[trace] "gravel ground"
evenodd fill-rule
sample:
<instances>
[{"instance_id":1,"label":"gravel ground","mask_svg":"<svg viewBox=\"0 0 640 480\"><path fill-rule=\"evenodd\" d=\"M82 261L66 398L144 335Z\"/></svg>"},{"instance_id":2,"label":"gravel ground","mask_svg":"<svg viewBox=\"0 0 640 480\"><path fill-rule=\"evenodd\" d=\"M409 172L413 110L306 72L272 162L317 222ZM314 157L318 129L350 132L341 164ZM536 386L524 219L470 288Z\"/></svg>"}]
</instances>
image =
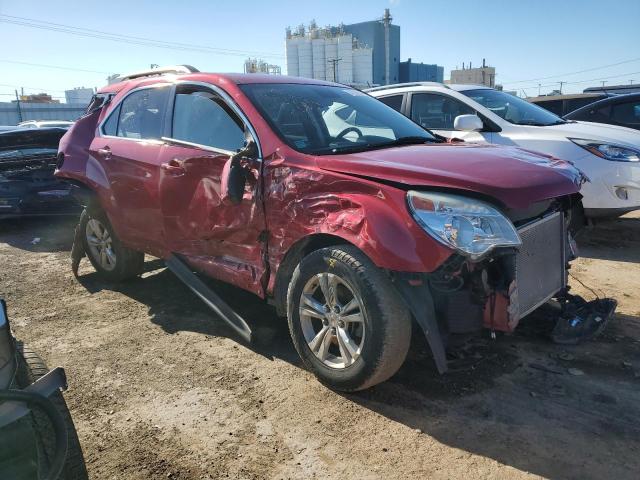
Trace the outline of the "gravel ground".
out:
<instances>
[{"instance_id":1,"label":"gravel ground","mask_svg":"<svg viewBox=\"0 0 640 480\"><path fill-rule=\"evenodd\" d=\"M65 395L79 434L90 475L94 479L197 479L208 478L269 479L351 478L356 479L422 478L528 478L581 479L598 478L637 479L640 466L640 215L634 214L585 230L579 240L583 256L572 268L572 275L598 292L619 300L618 314L600 339L574 347L561 347L548 342L546 322L529 320L514 335L477 339L463 351L468 368L438 377L423 339L415 334L410 355L402 370L389 381L366 392L344 395L326 389L302 368L288 336L286 323L253 296L226 286L215 286L249 321L258 338L252 346L241 344L158 260L148 259L144 277L115 286L99 282L86 259L82 262L80 282L70 274L69 255L74 221L66 219L0 220L0 296L6 298L14 331L52 366L65 366L71 387ZM574 279L575 292L592 295Z\"/></svg>"}]
</instances>

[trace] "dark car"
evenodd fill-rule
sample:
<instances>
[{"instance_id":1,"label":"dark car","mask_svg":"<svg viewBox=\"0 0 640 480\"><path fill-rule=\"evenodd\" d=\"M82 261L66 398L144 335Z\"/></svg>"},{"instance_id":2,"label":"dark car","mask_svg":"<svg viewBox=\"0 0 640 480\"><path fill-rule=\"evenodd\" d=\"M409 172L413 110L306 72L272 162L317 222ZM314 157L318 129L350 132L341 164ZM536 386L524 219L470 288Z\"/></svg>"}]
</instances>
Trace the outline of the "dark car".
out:
<instances>
[{"instance_id":1,"label":"dark car","mask_svg":"<svg viewBox=\"0 0 640 480\"><path fill-rule=\"evenodd\" d=\"M565 119L592 122L611 124L640 130L640 93L631 93L631 94L612 96L595 102L571 112L564 117Z\"/></svg>"},{"instance_id":2,"label":"dark car","mask_svg":"<svg viewBox=\"0 0 640 480\"><path fill-rule=\"evenodd\" d=\"M85 252L101 277L114 281L141 274L145 251L159 257L223 318L234 318L218 299L204 295L201 281L194 280L192 270L247 290L274 304L281 316L287 316L293 342L304 363L324 383L338 390L357 391L388 379L403 363L409 346L412 318L423 328L441 373L448 369L443 345L449 335L489 329L512 331L520 319L565 289L571 252L568 229L569 211L579 203L582 174L567 162L511 147L447 143L368 94L335 83L283 76L200 73L191 69L161 76L154 70L105 87L97 95L105 98L98 108L79 119L60 142L61 160L56 175L75 183L86 207L76 231L75 252Z\"/></svg>"},{"instance_id":3,"label":"dark car","mask_svg":"<svg viewBox=\"0 0 640 480\"><path fill-rule=\"evenodd\" d=\"M41 128L37 129L26 129L0 132L0 218L19 216L51 214L72 214L78 212L78 207L70 193L70 185L55 178L53 174L56 166L58 145L61 138L68 130L61 128Z\"/></svg>"},{"instance_id":4,"label":"dark car","mask_svg":"<svg viewBox=\"0 0 640 480\"><path fill-rule=\"evenodd\" d=\"M0 298L0 479L25 480L45 479L52 480L84 480L88 478L82 452L73 422L61 392L67 388L65 371L60 367L49 370L37 354L25 347L23 343L15 339L11 332L5 302Z\"/></svg>"},{"instance_id":5,"label":"dark car","mask_svg":"<svg viewBox=\"0 0 640 480\"><path fill-rule=\"evenodd\" d=\"M537 105L561 117L570 112L604 98L608 98L606 93L592 93L567 94L561 95L545 95L525 99L530 103Z\"/></svg>"}]
</instances>

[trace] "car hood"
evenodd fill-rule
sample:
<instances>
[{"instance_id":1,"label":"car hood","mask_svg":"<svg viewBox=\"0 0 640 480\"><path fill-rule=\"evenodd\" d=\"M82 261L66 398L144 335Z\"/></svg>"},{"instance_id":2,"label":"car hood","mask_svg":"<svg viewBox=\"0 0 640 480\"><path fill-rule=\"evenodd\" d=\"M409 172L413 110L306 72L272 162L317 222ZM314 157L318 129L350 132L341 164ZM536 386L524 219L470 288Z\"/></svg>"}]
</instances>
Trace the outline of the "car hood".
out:
<instances>
[{"instance_id":1,"label":"car hood","mask_svg":"<svg viewBox=\"0 0 640 480\"><path fill-rule=\"evenodd\" d=\"M567 138L577 138L601 141L605 141L620 144L625 144L631 146L640 147L640 131L625 127L607 124L578 121L572 121L567 123L545 127L533 127L555 135Z\"/></svg>"},{"instance_id":2,"label":"car hood","mask_svg":"<svg viewBox=\"0 0 640 480\"><path fill-rule=\"evenodd\" d=\"M465 190L494 198L509 208L525 208L535 202L578 192L584 176L568 162L518 148L475 144L431 144L397 147L350 154L316 156L317 166L326 170L399 184L415 188L426 187Z\"/></svg>"}]
</instances>

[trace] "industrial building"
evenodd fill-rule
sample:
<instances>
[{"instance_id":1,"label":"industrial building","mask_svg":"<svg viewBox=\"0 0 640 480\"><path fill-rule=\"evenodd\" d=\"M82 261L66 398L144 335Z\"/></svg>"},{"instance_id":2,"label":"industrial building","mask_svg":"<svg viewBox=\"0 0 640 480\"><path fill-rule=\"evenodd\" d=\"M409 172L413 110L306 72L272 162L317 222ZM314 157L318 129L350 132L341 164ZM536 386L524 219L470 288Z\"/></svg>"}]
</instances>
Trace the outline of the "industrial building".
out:
<instances>
[{"instance_id":1,"label":"industrial building","mask_svg":"<svg viewBox=\"0 0 640 480\"><path fill-rule=\"evenodd\" d=\"M65 95L66 103L71 104L81 104L88 105L95 91L92 88L78 87L71 90L66 90Z\"/></svg>"},{"instance_id":2,"label":"industrial building","mask_svg":"<svg viewBox=\"0 0 640 480\"><path fill-rule=\"evenodd\" d=\"M333 81L357 87L392 84L399 82L400 36L400 27L391 24L392 18L387 8L382 19L348 25L330 26L320 28L312 21L308 28L301 24L293 33L289 27L286 31L286 58L288 75Z\"/></svg>"},{"instance_id":3,"label":"industrial building","mask_svg":"<svg viewBox=\"0 0 640 480\"><path fill-rule=\"evenodd\" d=\"M454 84L465 84L484 85L490 87L495 87L495 81L496 71L494 67L487 66L484 58L482 67L476 68L472 68L471 61L466 69L464 63L461 69L452 70L449 83Z\"/></svg>"},{"instance_id":4,"label":"industrial building","mask_svg":"<svg viewBox=\"0 0 640 480\"><path fill-rule=\"evenodd\" d=\"M281 67L277 65L270 64L265 61L261 59L253 58L247 58L244 63L244 73L258 73L280 75L281 73Z\"/></svg>"},{"instance_id":5,"label":"industrial building","mask_svg":"<svg viewBox=\"0 0 640 480\"><path fill-rule=\"evenodd\" d=\"M412 82L417 82L426 81L443 83L444 79L444 67L433 64L413 63L411 57L408 60L399 64L399 82L403 83Z\"/></svg>"}]
</instances>

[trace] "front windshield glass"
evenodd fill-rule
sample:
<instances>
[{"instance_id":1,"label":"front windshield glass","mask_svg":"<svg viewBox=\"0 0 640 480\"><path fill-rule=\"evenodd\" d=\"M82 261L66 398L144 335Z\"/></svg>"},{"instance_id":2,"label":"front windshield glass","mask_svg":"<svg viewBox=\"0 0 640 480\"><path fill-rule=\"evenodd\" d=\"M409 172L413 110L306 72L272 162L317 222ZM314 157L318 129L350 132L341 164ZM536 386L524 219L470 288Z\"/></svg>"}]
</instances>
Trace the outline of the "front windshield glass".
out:
<instances>
[{"instance_id":1,"label":"front windshield glass","mask_svg":"<svg viewBox=\"0 0 640 480\"><path fill-rule=\"evenodd\" d=\"M519 125L547 126L561 124L566 122L554 114L536 105L530 103L511 94L496 90L490 89L478 89L460 92L487 108L508 122Z\"/></svg>"},{"instance_id":2,"label":"front windshield glass","mask_svg":"<svg viewBox=\"0 0 640 480\"><path fill-rule=\"evenodd\" d=\"M318 155L355 152L408 144L417 144L437 141L433 135L390 107L362 92L347 87L303 84L244 84L241 88L280 137L291 147L300 152Z\"/></svg>"}]
</instances>

